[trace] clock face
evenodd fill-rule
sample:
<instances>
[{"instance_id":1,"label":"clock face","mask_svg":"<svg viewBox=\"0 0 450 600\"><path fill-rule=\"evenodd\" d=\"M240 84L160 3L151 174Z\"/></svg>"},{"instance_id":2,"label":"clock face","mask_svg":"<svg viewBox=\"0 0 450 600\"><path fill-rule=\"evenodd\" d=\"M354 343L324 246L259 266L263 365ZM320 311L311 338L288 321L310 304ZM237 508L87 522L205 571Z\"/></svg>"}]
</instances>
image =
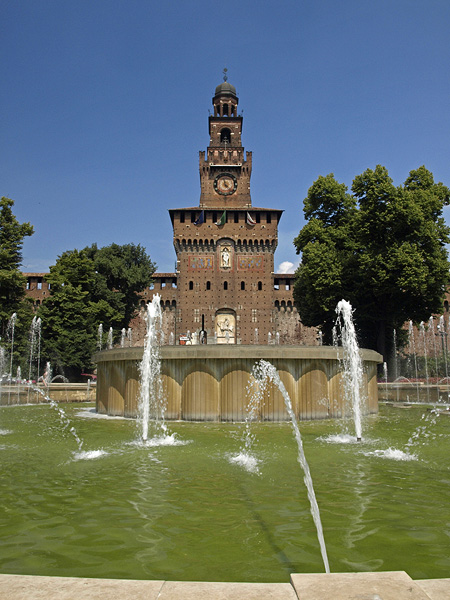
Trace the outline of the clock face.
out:
<instances>
[{"instance_id":1,"label":"clock face","mask_svg":"<svg viewBox=\"0 0 450 600\"><path fill-rule=\"evenodd\" d=\"M227 174L222 174L217 176L214 181L214 187L215 191L222 195L229 195L233 194L236 190L237 186L237 181L235 176L231 174L225 173Z\"/></svg>"}]
</instances>

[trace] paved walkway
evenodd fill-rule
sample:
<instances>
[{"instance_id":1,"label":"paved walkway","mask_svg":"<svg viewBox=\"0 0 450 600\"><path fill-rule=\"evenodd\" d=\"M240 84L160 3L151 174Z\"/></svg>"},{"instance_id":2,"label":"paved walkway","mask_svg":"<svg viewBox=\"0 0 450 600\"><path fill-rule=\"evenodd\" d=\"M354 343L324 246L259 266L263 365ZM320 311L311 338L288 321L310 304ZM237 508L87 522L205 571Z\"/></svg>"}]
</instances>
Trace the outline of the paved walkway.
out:
<instances>
[{"instance_id":1,"label":"paved walkway","mask_svg":"<svg viewBox=\"0 0 450 600\"><path fill-rule=\"evenodd\" d=\"M322 574L292 574L290 583L239 583L148 581L97 579L10 575L0 575L0 600L450 600L450 579L413 581L405 572Z\"/></svg>"}]
</instances>

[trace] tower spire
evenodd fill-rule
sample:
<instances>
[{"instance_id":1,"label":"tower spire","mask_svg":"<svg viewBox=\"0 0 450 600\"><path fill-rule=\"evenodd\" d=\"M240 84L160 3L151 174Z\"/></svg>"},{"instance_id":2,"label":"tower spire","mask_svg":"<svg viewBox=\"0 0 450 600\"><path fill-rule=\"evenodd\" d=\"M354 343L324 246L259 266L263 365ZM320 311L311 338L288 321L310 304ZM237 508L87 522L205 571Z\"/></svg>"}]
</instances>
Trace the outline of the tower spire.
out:
<instances>
[{"instance_id":1,"label":"tower spire","mask_svg":"<svg viewBox=\"0 0 450 600\"><path fill-rule=\"evenodd\" d=\"M223 79L225 83L228 79L228 77L227 74L228 70L229 69L225 68L223 70Z\"/></svg>"}]
</instances>

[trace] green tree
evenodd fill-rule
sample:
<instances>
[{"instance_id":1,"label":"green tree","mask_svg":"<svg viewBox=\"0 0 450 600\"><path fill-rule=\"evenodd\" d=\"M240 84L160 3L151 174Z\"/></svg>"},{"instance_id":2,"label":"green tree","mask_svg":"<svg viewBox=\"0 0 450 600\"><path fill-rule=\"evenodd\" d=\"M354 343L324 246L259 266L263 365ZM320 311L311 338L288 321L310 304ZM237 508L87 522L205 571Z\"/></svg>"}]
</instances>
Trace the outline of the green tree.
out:
<instances>
[{"instance_id":1,"label":"green tree","mask_svg":"<svg viewBox=\"0 0 450 600\"><path fill-rule=\"evenodd\" d=\"M113 252L107 251L110 247L98 249L94 246L80 251L76 250L64 252L50 269L46 279L50 285L50 295L42 304L39 312L42 322L43 355L61 372L71 379L78 379L82 370L92 368L91 358L96 348L98 327L101 322L115 329L128 326L139 300L139 294L150 282L155 267L143 249L132 245L123 246L113 245ZM99 255L104 261L97 260Z\"/></svg>"},{"instance_id":2,"label":"green tree","mask_svg":"<svg viewBox=\"0 0 450 600\"><path fill-rule=\"evenodd\" d=\"M352 303L363 346L376 349L386 357L394 328L399 330L406 320L418 322L440 311L449 279L449 265L445 244L449 242L449 228L445 225L442 215L443 206L449 203L450 193L447 187L434 183L433 175L423 166L411 172L403 186L395 187L386 168L379 165L374 170L368 169L353 180L352 195L330 175L318 179L309 190L304 209L308 222L294 241L298 253L302 252L302 262L296 274L294 294L302 320L306 325L322 327L328 343L335 317L336 302L344 298Z\"/></svg>"},{"instance_id":3,"label":"green tree","mask_svg":"<svg viewBox=\"0 0 450 600\"><path fill-rule=\"evenodd\" d=\"M92 291L93 298L98 301L103 299L117 311L118 317L114 322L104 321L121 328L127 327L137 308L140 300L139 295L152 280L152 276L157 266L149 258L144 248L139 245L130 244L120 245L114 243L109 246L98 248L96 244L84 249L85 254L93 261L96 274L96 284Z\"/></svg>"},{"instance_id":4,"label":"green tree","mask_svg":"<svg viewBox=\"0 0 450 600\"><path fill-rule=\"evenodd\" d=\"M14 332L14 347L13 368L15 368L26 353L28 338L28 333L33 314L32 305L25 295L26 280L20 270L22 259L22 250L24 238L33 234L33 226L29 223L19 223L12 211L14 201L3 196L0 201L0 336L3 346L10 352L10 341L7 331L8 323L15 312L16 316Z\"/></svg>"}]
</instances>

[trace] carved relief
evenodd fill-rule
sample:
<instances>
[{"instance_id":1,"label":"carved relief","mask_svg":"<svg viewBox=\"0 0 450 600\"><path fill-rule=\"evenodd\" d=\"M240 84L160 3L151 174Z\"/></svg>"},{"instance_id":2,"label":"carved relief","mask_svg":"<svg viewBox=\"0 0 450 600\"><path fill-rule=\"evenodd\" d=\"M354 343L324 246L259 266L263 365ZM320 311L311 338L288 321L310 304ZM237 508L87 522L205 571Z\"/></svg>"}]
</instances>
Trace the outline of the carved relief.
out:
<instances>
[{"instance_id":1,"label":"carved relief","mask_svg":"<svg viewBox=\"0 0 450 600\"><path fill-rule=\"evenodd\" d=\"M223 313L216 316L215 326L217 341L218 344L235 343L235 318L234 314Z\"/></svg>"}]
</instances>

